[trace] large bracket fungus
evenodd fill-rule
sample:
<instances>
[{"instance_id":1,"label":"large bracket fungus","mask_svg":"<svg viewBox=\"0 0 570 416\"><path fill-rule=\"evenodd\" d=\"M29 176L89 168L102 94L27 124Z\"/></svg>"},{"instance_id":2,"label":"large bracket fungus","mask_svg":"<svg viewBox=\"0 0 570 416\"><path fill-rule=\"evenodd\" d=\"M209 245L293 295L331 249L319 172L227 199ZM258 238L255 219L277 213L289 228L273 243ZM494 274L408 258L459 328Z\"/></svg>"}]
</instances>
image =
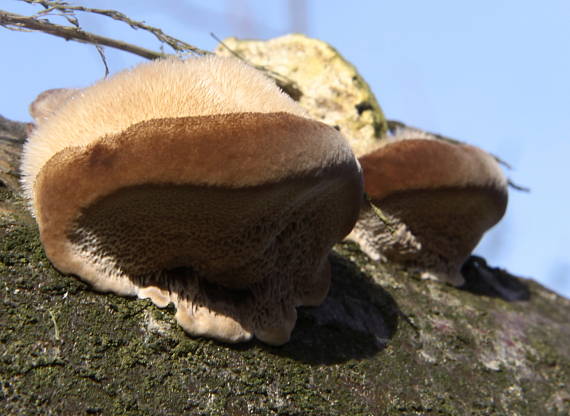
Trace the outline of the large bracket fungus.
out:
<instances>
[{"instance_id":1,"label":"large bracket fungus","mask_svg":"<svg viewBox=\"0 0 570 416\"><path fill-rule=\"evenodd\" d=\"M362 168L367 196L364 200L360 220L350 235L372 259L379 260L383 256L393 260L419 266L425 277L459 286L464 283L460 268L486 231L498 222L505 213L507 202L507 180L495 159L484 151L473 146L446 142L424 133L403 130L381 147L359 158Z\"/></svg>"},{"instance_id":2,"label":"large bracket fungus","mask_svg":"<svg viewBox=\"0 0 570 416\"><path fill-rule=\"evenodd\" d=\"M22 165L23 187L39 226L41 240L49 259L61 272L75 274L98 290L150 299L159 306L175 303L177 320L188 333L230 342L242 342L254 336L271 345L287 342L296 320L297 305L319 305L327 294L330 278L328 255L332 245L349 233L358 217L362 195L361 171L344 137L333 128L308 118L302 109L259 72L234 59L210 57L180 60L171 59L141 65L83 90L46 96L63 100L57 111L41 112L42 117L25 147Z\"/></svg>"}]
</instances>

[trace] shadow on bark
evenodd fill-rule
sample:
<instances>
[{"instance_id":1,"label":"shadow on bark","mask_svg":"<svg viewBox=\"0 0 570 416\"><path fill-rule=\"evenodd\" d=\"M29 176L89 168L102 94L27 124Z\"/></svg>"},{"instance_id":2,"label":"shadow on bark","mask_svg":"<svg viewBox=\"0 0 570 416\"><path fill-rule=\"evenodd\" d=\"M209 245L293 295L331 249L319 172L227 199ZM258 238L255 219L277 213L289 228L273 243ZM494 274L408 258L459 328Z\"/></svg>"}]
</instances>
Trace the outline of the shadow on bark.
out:
<instances>
[{"instance_id":1,"label":"shadow on bark","mask_svg":"<svg viewBox=\"0 0 570 416\"><path fill-rule=\"evenodd\" d=\"M466 281L459 289L478 295L499 298L509 302L520 301L528 301L530 298L530 288L520 279L499 268L495 268L488 266L485 260L478 256L471 256L464 264L461 271Z\"/></svg>"},{"instance_id":2,"label":"shadow on bark","mask_svg":"<svg viewBox=\"0 0 570 416\"><path fill-rule=\"evenodd\" d=\"M390 294L374 283L370 277L360 271L354 263L337 254L330 256L332 271L332 280L330 292L322 305L318 307L306 307L298 308L298 320L290 342L279 348L264 347L274 354L287 357L307 364L334 364L371 357L384 349L396 331L401 313L396 303Z\"/></svg>"}]
</instances>

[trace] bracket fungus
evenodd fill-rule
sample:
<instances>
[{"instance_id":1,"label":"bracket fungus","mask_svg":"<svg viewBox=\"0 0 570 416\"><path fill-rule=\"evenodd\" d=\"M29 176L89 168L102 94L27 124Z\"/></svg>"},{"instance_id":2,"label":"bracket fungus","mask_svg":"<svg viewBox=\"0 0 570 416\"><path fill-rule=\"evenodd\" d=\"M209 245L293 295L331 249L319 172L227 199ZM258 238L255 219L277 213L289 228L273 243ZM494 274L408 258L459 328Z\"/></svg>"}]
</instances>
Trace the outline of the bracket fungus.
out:
<instances>
[{"instance_id":1,"label":"bracket fungus","mask_svg":"<svg viewBox=\"0 0 570 416\"><path fill-rule=\"evenodd\" d=\"M55 88L53 89L49 89L39 94L29 107L29 112L37 125L41 124L44 122L57 112L60 107L64 105L66 101L73 98L80 90L69 88Z\"/></svg>"},{"instance_id":2,"label":"bracket fungus","mask_svg":"<svg viewBox=\"0 0 570 416\"><path fill-rule=\"evenodd\" d=\"M449 143L428 135L403 130L384 145L359 158L363 173L366 192L369 198L364 199L360 219L349 238L357 242L372 259L377 260L384 256L390 259L417 266L424 271L422 277L442 281L458 287L464 283L460 268L486 231L498 222L505 213L508 198L507 189L507 180L495 159L483 150L470 145Z\"/></svg>"},{"instance_id":3,"label":"bracket fungus","mask_svg":"<svg viewBox=\"0 0 570 416\"><path fill-rule=\"evenodd\" d=\"M147 63L67 95L60 92L61 106L39 123L25 146L22 163L23 187L40 230L40 237L48 258L59 271L76 275L100 291L151 299L157 306L176 305L176 319L188 334L241 343L254 337L274 346L287 342L296 321L296 306L321 304L327 293L331 276L327 257L332 246L348 234L358 217L362 195L362 178L359 165L344 137L333 128L306 117L305 111L260 73L234 58L204 57L185 60L169 59Z\"/></svg>"}]
</instances>

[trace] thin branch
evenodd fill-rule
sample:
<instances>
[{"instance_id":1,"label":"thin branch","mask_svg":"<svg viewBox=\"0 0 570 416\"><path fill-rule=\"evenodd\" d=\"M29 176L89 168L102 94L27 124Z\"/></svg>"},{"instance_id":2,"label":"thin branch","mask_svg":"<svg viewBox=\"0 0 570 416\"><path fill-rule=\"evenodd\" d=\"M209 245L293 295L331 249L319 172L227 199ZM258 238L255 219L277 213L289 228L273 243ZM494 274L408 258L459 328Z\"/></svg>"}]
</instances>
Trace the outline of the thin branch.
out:
<instances>
[{"instance_id":1,"label":"thin branch","mask_svg":"<svg viewBox=\"0 0 570 416\"><path fill-rule=\"evenodd\" d=\"M0 10L0 25L11 30L19 30L26 29L44 32L68 40L72 40L83 43L103 45L135 54L148 59L155 59L168 56L167 55L121 41L84 31L76 27L64 26L52 23L47 20L24 16Z\"/></svg>"},{"instance_id":2,"label":"thin branch","mask_svg":"<svg viewBox=\"0 0 570 416\"><path fill-rule=\"evenodd\" d=\"M522 186L515 183L512 180L508 179L508 185L512 188L518 191L529 193L532 190L528 187Z\"/></svg>"},{"instance_id":3,"label":"thin branch","mask_svg":"<svg viewBox=\"0 0 570 416\"><path fill-rule=\"evenodd\" d=\"M104 49L101 45L97 44L94 45L99 54L105 69L104 78L108 77L110 72L106 57L104 50Z\"/></svg>"},{"instance_id":4,"label":"thin branch","mask_svg":"<svg viewBox=\"0 0 570 416\"><path fill-rule=\"evenodd\" d=\"M46 0L21 0L30 4L38 4L47 9L39 14L49 13L56 10L62 12L63 15L76 11L102 15L127 24L134 29L141 29L151 33L162 43L169 45L172 49L178 52L190 52L199 55L209 55L211 52L201 49L173 37L166 34L158 28L153 27L141 21L136 21L131 19L123 13L113 10L91 8L80 6L74 6L64 2L57 2Z\"/></svg>"},{"instance_id":5,"label":"thin branch","mask_svg":"<svg viewBox=\"0 0 570 416\"><path fill-rule=\"evenodd\" d=\"M105 69L104 78L107 78L110 72L105 53L103 46L95 42L94 41L94 45L100 57ZM81 28L78 18L71 12L62 12L58 14L63 17L73 26L80 30ZM41 16L45 16L53 11L54 7L48 7L44 4L45 10L36 14L34 17Z\"/></svg>"}]
</instances>

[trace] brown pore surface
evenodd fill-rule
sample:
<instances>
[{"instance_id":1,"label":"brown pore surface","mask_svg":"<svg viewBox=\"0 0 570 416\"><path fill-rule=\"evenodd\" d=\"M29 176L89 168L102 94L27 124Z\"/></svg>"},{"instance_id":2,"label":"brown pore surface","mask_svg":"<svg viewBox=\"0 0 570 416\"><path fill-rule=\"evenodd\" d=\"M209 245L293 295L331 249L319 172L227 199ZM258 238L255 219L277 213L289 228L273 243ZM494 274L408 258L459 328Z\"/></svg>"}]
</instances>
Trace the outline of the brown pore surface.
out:
<instances>
[{"instance_id":1,"label":"brown pore surface","mask_svg":"<svg viewBox=\"0 0 570 416\"><path fill-rule=\"evenodd\" d=\"M423 268L444 273L458 273L462 264L480 240L484 232L497 223L503 217L507 204L507 193L499 190L479 187L469 187L465 188L451 188L420 190L413 190L397 192L381 200L372 200L388 217L403 223L422 246L419 252L408 251L399 247L379 247L381 251L391 258L421 264ZM383 233L390 233L385 228Z\"/></svg>"},{"instance_id":2,"label":"brown pore surface","mask_svg":"<svg viewBox=\"0 0 570 416\"><path fill-rule=\"evenodd\" d=\"M321 258L330 247L331 242L342 238L349 226L347 219L338 216L332 207L338 191L344 184L323 178L321 184L315 179L293 180L289 183L265 185L240 189L185 185L143 185L120 189L84 209L68 231L67 237L77 251L87 259L92 258L102 265L115 268L133 279L180 267L191 268L195 275L225 287L239 289L261 280L276 269L276 255L292 256L296 248L309 251L307 258L314 254ZM297 242L292 246L287 244L288 253L277 252L276 245L285 246L281 241L286 234Z\"/></svg>"}]
</instances>

